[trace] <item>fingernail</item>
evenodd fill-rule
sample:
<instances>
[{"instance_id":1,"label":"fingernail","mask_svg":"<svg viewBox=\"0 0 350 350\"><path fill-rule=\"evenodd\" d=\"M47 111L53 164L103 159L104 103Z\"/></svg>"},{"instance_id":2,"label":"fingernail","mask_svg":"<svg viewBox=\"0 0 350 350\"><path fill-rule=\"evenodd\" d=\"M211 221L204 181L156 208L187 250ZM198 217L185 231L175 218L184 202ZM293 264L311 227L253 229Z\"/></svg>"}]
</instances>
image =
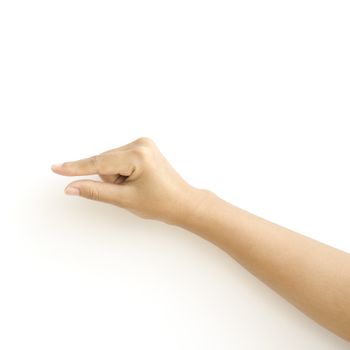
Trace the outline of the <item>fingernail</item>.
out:
<instances>
[{"instance_id":1,"label":"fingernail","mask_svg":"<svg viewBox=\"0 0 350 350\"><path fill-rule=\"evenodd\" d=\"M63 165L63 163L59 164L53 164L51 167L51 169L55 170L56 169L60 169Z\"/></svg>"},{"instance_id":2,"label":"fingernail","mask_svg":"<svg viewBox=\"0 0 350 350\"><path fill-rule=\"evenodd\" d=\"M67 187L65 190L65 194L70 195L76 195L76 196L80 195L80 192L78 188L72 187Z\"/></svg>"}]
</instances>

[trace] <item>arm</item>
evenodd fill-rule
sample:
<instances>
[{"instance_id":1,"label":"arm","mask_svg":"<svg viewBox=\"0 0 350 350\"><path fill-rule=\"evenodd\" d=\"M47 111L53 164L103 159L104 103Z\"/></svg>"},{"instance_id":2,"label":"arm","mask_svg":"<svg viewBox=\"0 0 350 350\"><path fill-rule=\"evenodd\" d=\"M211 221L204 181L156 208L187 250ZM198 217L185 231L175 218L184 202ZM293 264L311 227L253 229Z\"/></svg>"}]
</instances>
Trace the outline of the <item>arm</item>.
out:
<instances>
[{"instance_id":1,"label":"arm","mask_svg":"<svg viewBox=\"0 0 350 350\"><path fill-rule=\"evenodd\" d=\"M208 192L203 195L203 202L189 218L184 218L177 224L209 240L227 252L245 268L295 306L317 322L350 342L350 255L344 252L265 220L230 204L219 198L215 194Z\"/></svg>"},{"instance_id":2,"label":"arm","mask_svg":"<svg viewBox=\"0 0 350 350\"><path fill-rule=\"evenodd\" d=\"M67 194L74 194L90 199L97 200L123 207L144 218L161 220L169 224L176 225L193 232L210 241L227 252L245 268L295 306L317 322L350 342L350 255L344 252L260 218L225 201L209 191L193 187L183 180L170 165L152 141L146 138L141 138L127 145L84 159L53 166L52 170L59 174L69 176L98 174L103 181L81 180L72 182L65 190Z\"/></svg>"}]
</instances>

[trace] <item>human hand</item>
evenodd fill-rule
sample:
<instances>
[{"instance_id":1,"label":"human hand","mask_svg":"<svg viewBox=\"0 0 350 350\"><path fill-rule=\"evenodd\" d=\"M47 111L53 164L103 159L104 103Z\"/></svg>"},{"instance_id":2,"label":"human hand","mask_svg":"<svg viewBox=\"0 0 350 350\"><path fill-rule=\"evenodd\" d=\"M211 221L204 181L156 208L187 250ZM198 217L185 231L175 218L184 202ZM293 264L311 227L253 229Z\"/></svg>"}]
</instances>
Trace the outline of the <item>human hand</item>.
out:
<instances>
[{"instance_id":1,"label":"human hand","mask_svg":"<svg viewBox=\"0 0 350 350\"><path fill-rule=\"evenodd\" d=\"M103 181L85 180L78 180L71 183L65 188L65 193L112 204L122 207L144 218L160 220L172 224L178 224L183 217L188 215L198 204L201 191L191 186L174 170L166 159L161 153L153 141L148 138L140 138L129 144L83 159L52 166L52 170L58 174L68 176L77 176L98 174Z\"/></svg>"}]
</instances>

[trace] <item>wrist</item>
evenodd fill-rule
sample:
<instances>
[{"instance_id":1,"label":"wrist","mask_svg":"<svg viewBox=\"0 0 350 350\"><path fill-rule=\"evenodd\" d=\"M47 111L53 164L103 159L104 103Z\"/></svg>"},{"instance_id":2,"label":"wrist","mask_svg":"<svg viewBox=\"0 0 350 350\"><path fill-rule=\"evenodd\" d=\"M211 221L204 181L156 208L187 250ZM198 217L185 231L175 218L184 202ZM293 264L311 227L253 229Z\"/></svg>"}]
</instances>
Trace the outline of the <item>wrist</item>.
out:
<instances>
[{"instance_id":1,"label":"wrist","mask_svg":"<svg viewBox=\"0 0 350 350\"><path fill-rule=\"evenodd\" d=\"M181 227L186 229L191 230L191 228L196 222L200 222L206 215L210 201L214 198L215 194L208 190L189 186L189 188L185 191L183 199L175 213L167 223Z\"/></svg>"}]
</instances>

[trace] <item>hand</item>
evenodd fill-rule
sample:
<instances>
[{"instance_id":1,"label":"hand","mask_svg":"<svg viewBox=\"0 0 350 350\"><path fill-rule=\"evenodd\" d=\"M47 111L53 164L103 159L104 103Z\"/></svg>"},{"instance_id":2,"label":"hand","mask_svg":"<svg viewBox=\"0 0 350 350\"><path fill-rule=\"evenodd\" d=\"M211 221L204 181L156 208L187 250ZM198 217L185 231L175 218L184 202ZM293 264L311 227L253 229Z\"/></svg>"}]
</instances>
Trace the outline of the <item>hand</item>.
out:
<instances>
[{"instance_id":1,"label":"hand","mask_svg":"<svg viewBox=\"0 0 350 350\"><path fill-rule=\"evenodd\" d=\"M140 138L129 144L83 159L52 166L52 170L57 174L69 176L77 176L98 174L103 181L83 180L74 181L65 188L65 194L78 195L90 199L109 203L122 207L144 218L160 220L172 224L176 224L194 208L199 200L198 195L201 191L191 186L180 177L161 153L153 141L147 138Z\"/></svg>"}]
</instances>

